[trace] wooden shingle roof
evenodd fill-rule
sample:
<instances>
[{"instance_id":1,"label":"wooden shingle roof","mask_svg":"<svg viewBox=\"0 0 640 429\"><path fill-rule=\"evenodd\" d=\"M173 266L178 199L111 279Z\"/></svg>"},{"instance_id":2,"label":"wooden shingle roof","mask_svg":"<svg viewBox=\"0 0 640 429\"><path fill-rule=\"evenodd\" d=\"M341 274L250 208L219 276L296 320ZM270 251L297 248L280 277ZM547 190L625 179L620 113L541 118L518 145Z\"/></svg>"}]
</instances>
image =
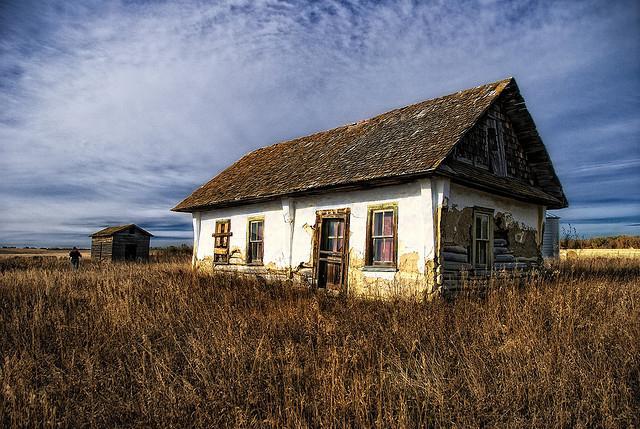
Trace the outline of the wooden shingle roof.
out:
<instances>
[{"instance_id":1,"label":"wooden shingle roof","mask_svg":"<svg viewBox=\"0 0 640 429\"><path fill-rule=\"evenodd\" d=\"M126 224L124 225L119 225L115 226L107 227L94 233L89 236L94 237L108 237L120 232L126 231L130 228L133 227L140 232L153 238L153 235L147 231L134 224Z\"/></svg>"},{"instance_id":2,"label":"wooden shingle roof","mask_svg":"<svg viewBox=\"0 0 640 429\"><path fill-rule=\"evenodd\" d=\"M195 191L171 210L183 212L262 201L285 195L294 195L334 188L343 188L413 178L432 174L467 132L481 117L507 87L515 86L515 79L509 78L390 111L366 120L258 149L247 154Z\"/></svg>"}]
</instances>

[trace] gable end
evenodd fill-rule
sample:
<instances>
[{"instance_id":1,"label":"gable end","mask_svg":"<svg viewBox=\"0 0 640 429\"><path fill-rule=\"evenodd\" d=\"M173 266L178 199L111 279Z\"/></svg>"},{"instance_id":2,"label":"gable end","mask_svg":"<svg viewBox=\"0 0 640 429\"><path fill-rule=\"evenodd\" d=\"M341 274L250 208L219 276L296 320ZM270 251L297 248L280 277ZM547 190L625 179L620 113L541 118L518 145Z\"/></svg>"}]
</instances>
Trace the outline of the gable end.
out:
<instances>
[{"instance_id":1,"label":"gable end","mask_svg":"<svg viewBox=\"0 0 640 429\"><path fill-rule=\"evenodd\" d=\"M497 192L525 199L531 199L545 204L549 209L565 208L568 204L559 180L556 175L552 163L531 116L518 89L516 82L512 79L499 96L476 123L457 144L438 171L456 180L485 189L495 187Z\"/></svg>"}]
</instances>

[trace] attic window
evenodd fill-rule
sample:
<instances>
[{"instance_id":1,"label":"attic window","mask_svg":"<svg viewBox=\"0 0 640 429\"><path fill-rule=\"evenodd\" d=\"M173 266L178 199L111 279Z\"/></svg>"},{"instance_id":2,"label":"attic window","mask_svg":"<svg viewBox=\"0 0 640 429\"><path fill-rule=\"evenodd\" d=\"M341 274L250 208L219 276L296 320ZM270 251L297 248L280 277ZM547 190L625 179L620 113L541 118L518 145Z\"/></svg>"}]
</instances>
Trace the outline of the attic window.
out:
<instances>
[{"instance_id":1,"label":"attic window","mask_svg":"<svg viewBox=\"0 0 640 429\"><path fill-rule=\"evenodd\" d=\"M490 166L493 173L499 176L506 176L506 157L503 139L499 136L496 127L489 127L487 130L487 140L489 152Z\"/></svg>"},{"instance_id":2,"label":"attic window","mask_svg":"<svg viewBox=\"0 0 640 429\"><path fill-rule=\"evenodd\" d=\"M135 228L136 227L132 226L130 227L129 228L128 233L131 234L135 234Z\"/></svg>"},{"instance_id":3,"label":"attic window","mask_svg":"<svg viewBox=\"0 0 640 429\"><path fill-rule=\"evenodd\" d=\"M492 127L488 127L490 128L487 128L487 139L489 147L493 149L494 151L496 147L497 149L497 138L496 129Z\"/></svg>"},{"instance_id":4,"label":"attic window","mask_svg":"<svg viewBox=\"0 0 640 429\"><path fill-rule=\"evenodd\" d=\"M480 126L476 134L476 143L474 153L474 165L487 169L489 165L488 145L489 137L490 132L483 133ZM489 130L493 130L493 133L495 137L495 129L489 127Z\"/></svg>"}]
</instances>

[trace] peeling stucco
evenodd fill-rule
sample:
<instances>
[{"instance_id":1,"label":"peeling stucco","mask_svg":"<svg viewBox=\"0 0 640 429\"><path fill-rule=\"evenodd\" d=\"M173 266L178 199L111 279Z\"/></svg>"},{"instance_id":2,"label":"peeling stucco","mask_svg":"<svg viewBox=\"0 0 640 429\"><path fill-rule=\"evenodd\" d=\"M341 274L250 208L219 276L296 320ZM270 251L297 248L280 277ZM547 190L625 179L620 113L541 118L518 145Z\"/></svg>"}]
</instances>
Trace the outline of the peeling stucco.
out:
<instances>
[{"instance_id":1,"label":"peeling stucco","mask_svg":"<svg viewBox=\"0 0 640 429\"><path fill-rule=\"evenodd\" d=\"M451 187L448 202L442 209L441 228L443 250L440 254L438 283L449 286L457 283L464 277L464 273L472 277L484 276L491 271L483 267L475 268L472 261L473 251L473 220L475 210L493 214L493 240L490 245L493 270L503 270L524 269L538 262L540 253L540 219L544 217L545 208L536 204L530 204L471 189L454 183Z\"/></svg>"},{"instance_id":2,"label":"peeling stucco","mask_svg":"<svg viewBox=\"0 0 640 429\"><path fill-rule=\"evenodd\" d=\"M530 226L516 220L511 213L496 211L494 215L494 239L506 239L509 250L517 257L537 257L539 252L539 246L537 242L537 231L535 226ZM442 211L442 222L441 226L442 238L444 245L453 245L465 247L470 250L471 245L474 207L465 207L461 209L456 205L452 205Z\"/></svg>"},{"instance_id":3,"label":"peeling stucco","mask_svg":"<svg viewBox=\"0 0 640 429\"><path fill-rule=\"evenodd\" d=\"M359 191L342 192L291 199L286 204L277 202L202 212L194 223L194 232L198 232L195 266L199 269L213 269L217 271L231 271L292 280L304 284L310 284L313 277L313 255L316 215L318 211L348 209L350 218L347 287L348 294L374 297L395 295L428 297L446 280L452 269L469 266L474 210L478 207L493 209L494 218L494 238L499 247L515 257L535 259L538 253L539 219L544 216L544 207L520 202L471 189L442 179L433 178L406 184ZM365 257L367 218L368 208L382 204L397 204L397 265L393 267L367 267ZM247 219L257 215L263 216L265 228L263 266L246 264ZM212 265L213 245L212 233L217 219L229 219L231 224L230 257L228 265Z\"/></svg>"},{"instance_id":4,"label":"peeling stucco","mask_svg":"<svg viewBox=\"0 0 640 429\"><path fill-rule=\"evenodd\" d=\"M399 259L399 263L398 267L401 272L412 273L420 273L418 262L419 264L419 257L418 252L410 252L400 255Z\"/></svg>"},{"instance_id":5,"label":"peeling stucco","mask_svg":"<svg viewBox=\"0 0 640 429\"><path fill-rule=\"evenodd\" d=\"M535 227L528 226L521 222L516 221L510 213L498 212L494 217L494 237L499 238L503 238L507 240L507 246L514 256L531 258L539 256L539 246L537 242L537 231Z\"/></svg>"},{"instance_id":6,"label":"peeling stucco","mask_svg":"<svg viewBox=\"0 0 640 429\"><path fill-rule=\"evenodd\" d=\"M459 210L457 206L453 205L442 210L441 234L442 240L444 245L451 244L467 247L471 245L471 229L473 221L473 207L467 207Z\"/></svg>"}]
</instances>

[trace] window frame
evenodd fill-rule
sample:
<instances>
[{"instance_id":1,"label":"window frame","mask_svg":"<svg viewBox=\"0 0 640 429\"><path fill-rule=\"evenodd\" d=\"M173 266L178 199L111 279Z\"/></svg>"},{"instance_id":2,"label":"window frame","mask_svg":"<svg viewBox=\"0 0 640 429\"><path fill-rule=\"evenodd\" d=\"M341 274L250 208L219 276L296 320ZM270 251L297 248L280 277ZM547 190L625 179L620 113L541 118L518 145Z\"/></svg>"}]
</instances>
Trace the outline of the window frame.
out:
<instances>
[{"instance_id":1,"label":"window frame","mask_svg":"<svg viewBox=\"0 0 640 429\"><path fill-rule=\"evenodd\" d=\"M388 203L386 204L372 205L367 207L367 224L365 250L365 270L386 270L397 271L398 249L398 207L397 203ZM374 214L380 212L389 212L390 210L393 214L393 261L373 261L373 249L374 239L378 238L383 239L389 236L374 236L373 232L374 224Z\"/></svg>"},{"instance_id":2,"label":"window frame","mask_svg":"<svg viewBox=\"0 0 640 429\"><path fill-rule=\"evenodd\" d=\"M246 252L246 264L260 266L264 265L264 247L265 223L264 216L252 216L247 219L247 229ZM255 222L262 222L262 240L252 241L251 238L251 225ZM251 243L262 243L260 259L252 260L251 257Z\"/></svg>"},{"instance_id":3,"label":"window frame","mask_svg":"<svg viewBox=\"0 0 640 429\"><path fill-rule=\"evenodd\" d=\"M214 265L228 265L230 262L230 240L232 235L231 228L231 219L217 219L215 223L214 229L214 233L211 235L214 239L213 248L214 246L214 254L213 261ZM228 228L227 232L218 232L218 226L223 224L227 224ZM226 242L226 246L217 246L218 243L218 239L222 239L223 237L227 238ZM226 255L225 261L217 261L216 258L217 255ZM226 249L226 253L222 252L217 252L217 249Z\"/></svg>"},{"instance_id":4,"label":"window frame","mask_svg":"<svg viewBox=\"0 0 640 429\"><path fill-rule=\"evenodd\" d=\"M473 214L473 219L471 233L472 235L471 258L472 265L475 270L491 270L494 262L493 251L494 223L494 211L495 210L483 207L474 207ZM477 238L476 236L477 228L476 230L477 219L483 217L487 217L487 239ZM486 264L481 265L476 262L477 252L477 244L479 240L486 242Z\"/></svg>"},{"instance_id":5,"label":"window frame","mask_svg":"<svg viewBox=\"0 0 640 429\"><path fill-rule=\"evenodd\" d=\"M474 153L473 165L484 170L490 171L490 159L489 140L490 130L493 129L497 134L497 130L491 125L488 122L490 118L486 118L480 129L481 131L477 134L481 141L480 145L477 149L482 152L482 156L485 160L485 162L480 161L480 153Z\"/></svg>"}]
</instances>

